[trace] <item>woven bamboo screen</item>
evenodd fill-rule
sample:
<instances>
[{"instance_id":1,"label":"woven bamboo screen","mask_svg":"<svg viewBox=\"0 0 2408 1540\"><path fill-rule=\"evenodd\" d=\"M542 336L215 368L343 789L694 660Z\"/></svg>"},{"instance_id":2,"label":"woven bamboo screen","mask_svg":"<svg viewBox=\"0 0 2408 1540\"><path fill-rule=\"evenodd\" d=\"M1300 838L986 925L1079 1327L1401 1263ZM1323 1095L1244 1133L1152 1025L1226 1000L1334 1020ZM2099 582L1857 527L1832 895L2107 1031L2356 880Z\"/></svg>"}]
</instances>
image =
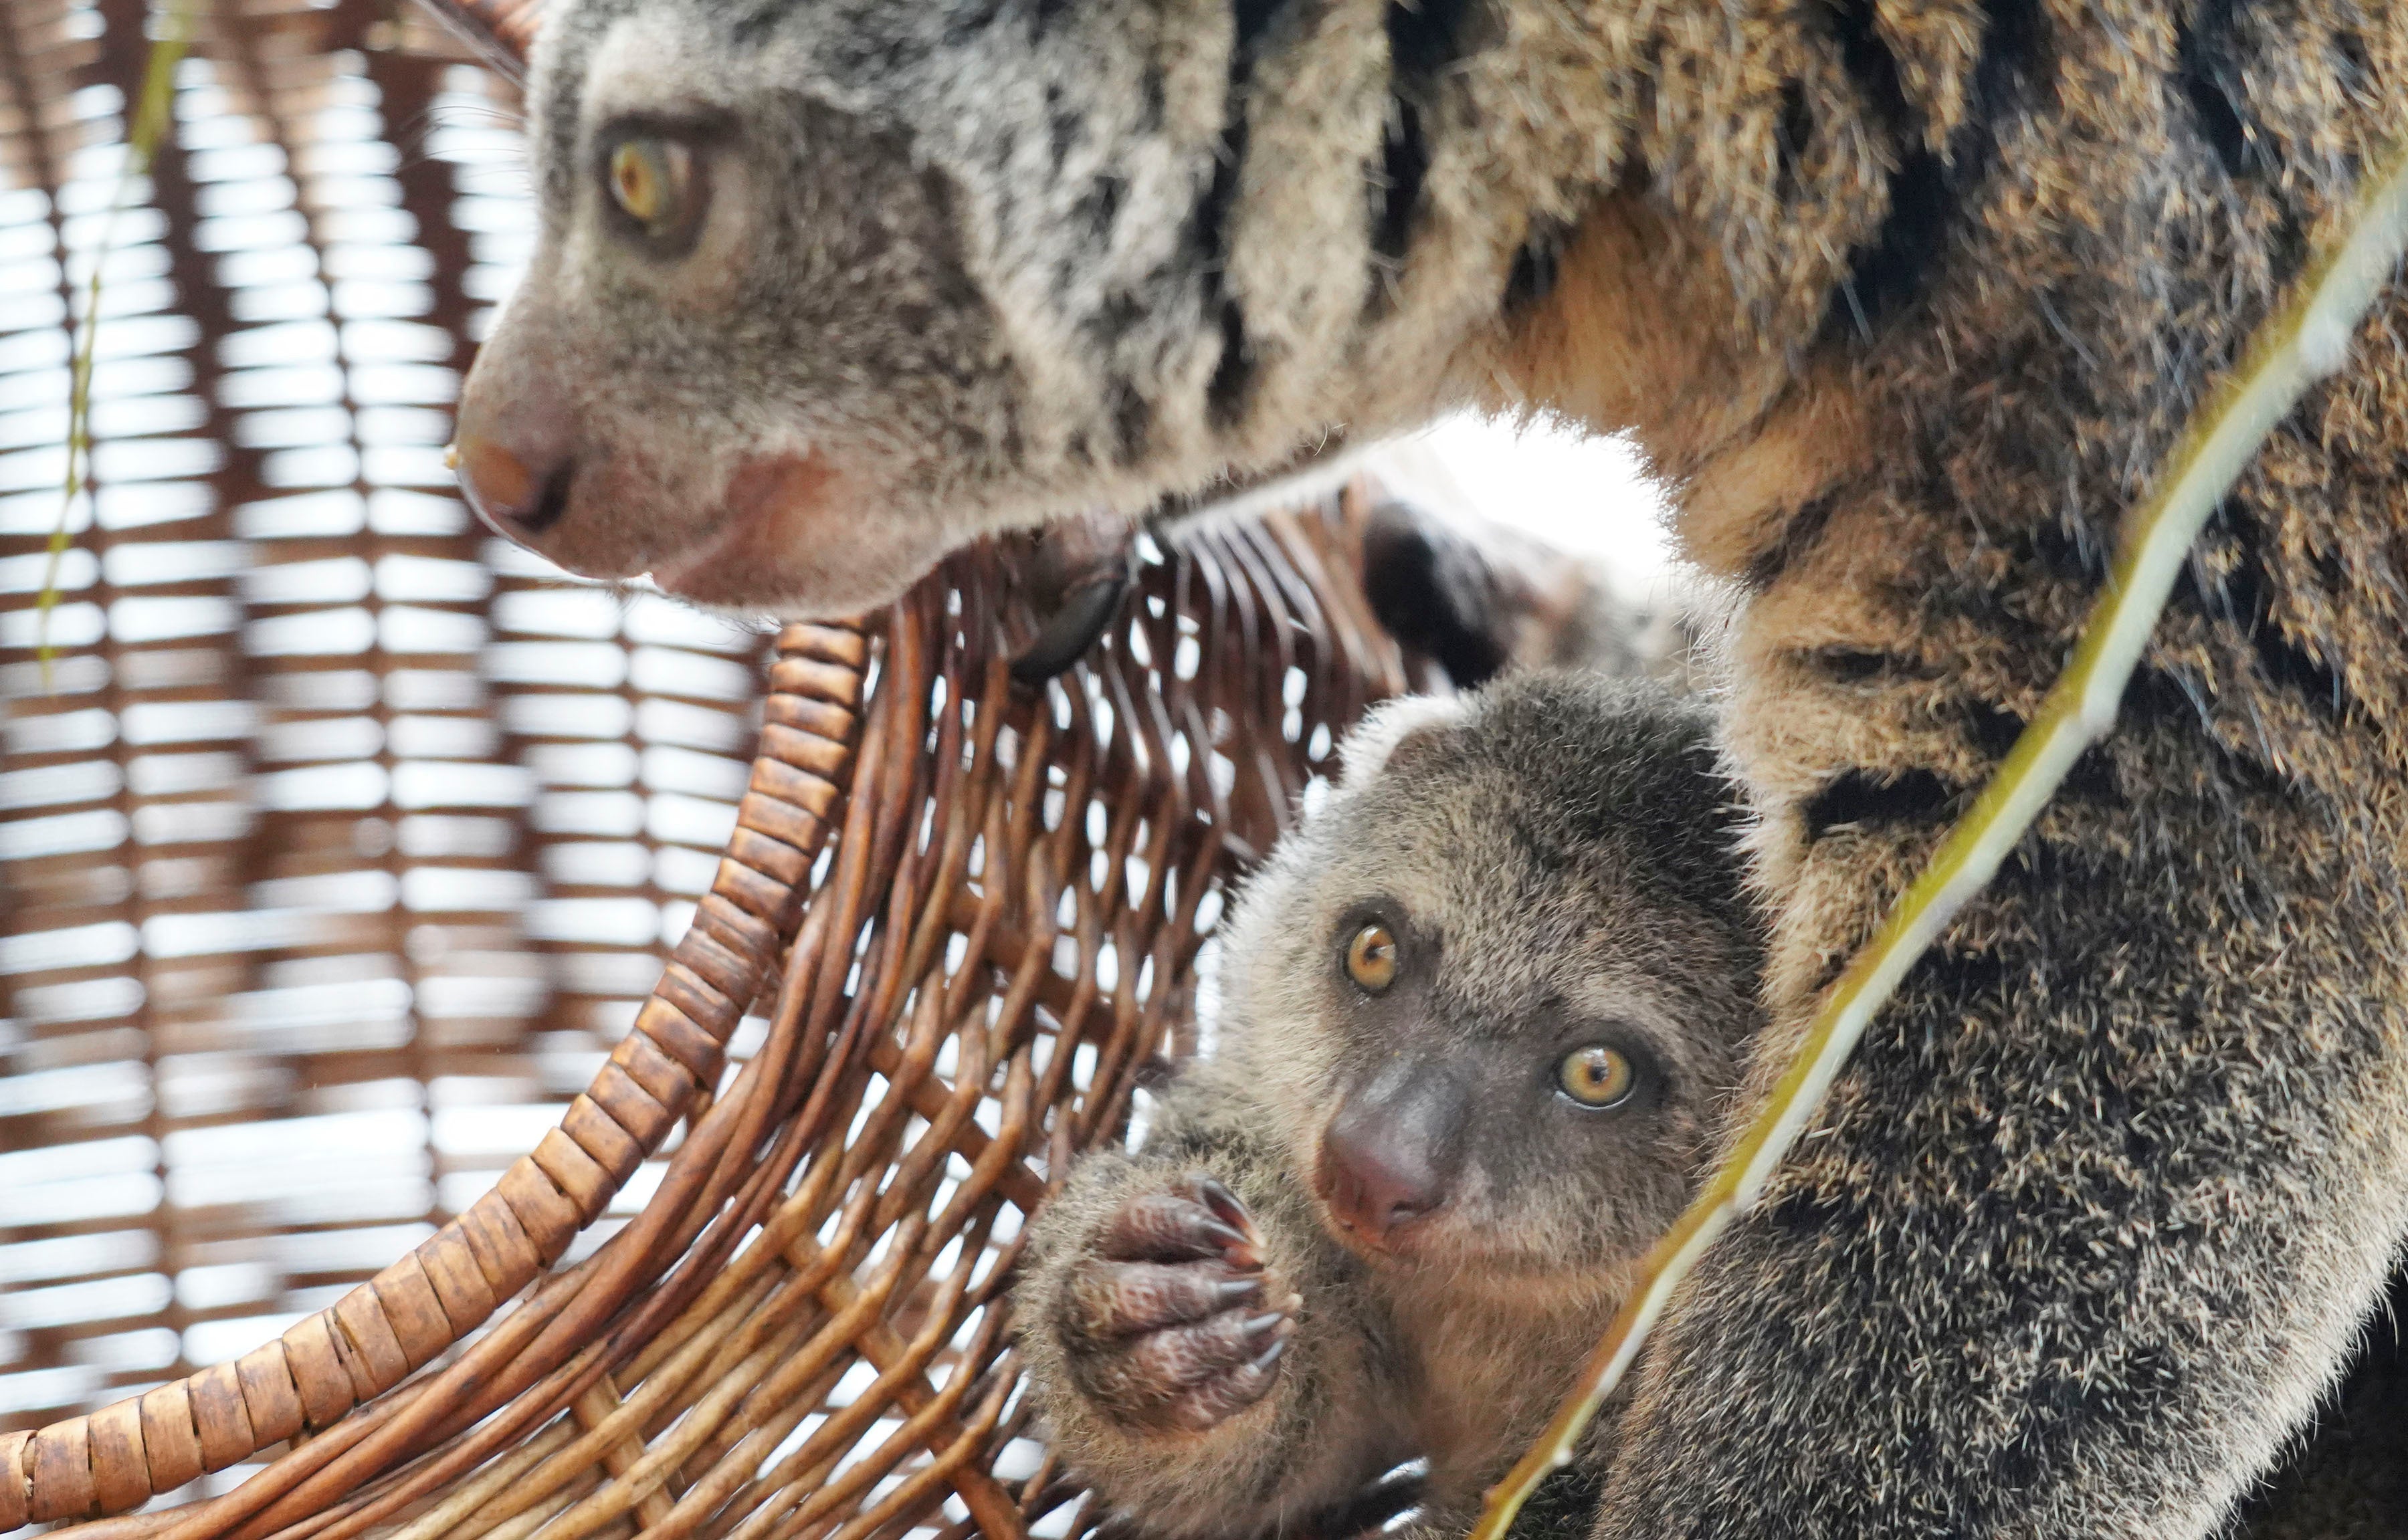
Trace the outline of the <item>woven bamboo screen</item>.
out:
<instances>
[{"instance_id":1,"label":"woven bamboo screen","mask_svg":"<svg viewBox=\"0 0 2408 1540\"><path fill-rule=\"evenodd\" d=\"M1031 687L1005 666L1038 625L1010 549L964 555L888 617L768 637L647 597L569 583L480 535L440 465L460 375L529 237L507 85L416 9L367 0L197 0L172 19L128 0L0 0L0 1531L165 1501L210 1504L89 1531L339 1537L406 1520L416 1536L1007 1534L1084 1525L1016 1398L1001 1290L1023 1218L1076 1148L1118 1134L1140 1071L1185 1030L1222 881L1274 836L1340 730L1405 677L1354 580L1362 508L1353 499L1149 546L1121 617L1076 671ZM63 500L70 322L103 249L90 494ZM123 178L127 110L161 25L189 28L169 135L147 178ZM63 519L54 607L39 602Z\"/></svg>"}]
</instances>

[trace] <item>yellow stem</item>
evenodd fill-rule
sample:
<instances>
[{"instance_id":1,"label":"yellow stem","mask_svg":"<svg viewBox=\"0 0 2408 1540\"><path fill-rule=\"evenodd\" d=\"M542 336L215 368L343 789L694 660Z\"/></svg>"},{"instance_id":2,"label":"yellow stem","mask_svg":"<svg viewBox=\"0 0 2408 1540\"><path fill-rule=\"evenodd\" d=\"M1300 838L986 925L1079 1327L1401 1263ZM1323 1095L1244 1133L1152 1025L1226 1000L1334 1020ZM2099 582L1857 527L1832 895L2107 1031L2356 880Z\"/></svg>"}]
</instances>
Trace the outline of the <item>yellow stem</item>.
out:
<instances>
[{"instance_id":1,"label":"yellow stem","mask_svg":"<svg viewBox=\"0 0 2408 1540\"><path fill-rule=\"evenodd\" d=\"M171 0L162 13L160 34L151 43L136 110L130 121L124 164L92 261L84 311L72 361L66 469L60 515L48 542L44 577L36 600L36 653L48 690L54 655L49 640L50 616L60 596L58 584L64 555L73 544L71 522L76 501L86 491L91 452L91 385L98 324L103 266L113 245L119 218L130 204L136 180L146 175L172 121L175 70L190 46L186 4Z\"/></svg>"},{"instance_id":2,"label":"yellow stem","mask_svg":"<svg viewBox=\"0 0 2408 1540\"><path fill-rule=\"evenodd\" d=\"M2262 324L2233 374L2210 392L2172 455L2153 494L2128 518L2117 557L2066 669L1988 785L1834 987L1767 1103L1682 1218L1642 1262L1639 1282L1584 1367L1579 1382L1537 1444L1491 1491L1470 1540L1501 1540L1525 1501L1549 1472L1568 1462L1597 1409L1616 1388L1674 1291L1716 1236L1751 1205L1818 1107L1867 1023L1926 948L1988 881L2084 750L2113 725L2118 704L2196 535L2262 441L2313 383L2342 366L2354 331L2408 244L2408 152L2396 151L2375 166L2342 235L2305 273L2290 299Z\"/></svg>"}]
</instances>

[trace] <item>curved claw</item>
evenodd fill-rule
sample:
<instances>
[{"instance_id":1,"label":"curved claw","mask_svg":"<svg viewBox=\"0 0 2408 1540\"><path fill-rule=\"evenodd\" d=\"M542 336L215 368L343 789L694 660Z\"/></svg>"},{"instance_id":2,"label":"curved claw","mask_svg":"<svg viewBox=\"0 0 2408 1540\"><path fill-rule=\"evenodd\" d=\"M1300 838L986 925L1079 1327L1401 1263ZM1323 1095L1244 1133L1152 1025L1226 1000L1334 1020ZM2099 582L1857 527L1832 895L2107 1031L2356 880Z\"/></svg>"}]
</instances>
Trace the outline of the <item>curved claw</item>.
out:
<instances>
[{"instance_id":1,"label":"curved claw","mask_svg":"<svg viewBox=\"0 0 2408 1540\"><path fill-rule=\"evenodd\" d=\"M1125 520L1101 517L1066 521L1049 527L1039 539L1027 574L1031 603L1039 618L1038 634L1010 663L1011 677L1022 685L1039 685L1071 667L1110 628L1135 577L1137 566L1133 527Z\"/></svg>"},{"instance_id":2,"label":"curved claw","mask_svg":"<svg viewBox=\"0 0 2408 1540\"><path fill-rule=\"evenodd\" d=\"M1090 1257L1081 1264L1058 1318L1070 1353L1070 1370L1081 1390L1119 1420L1138 1428L1202 1433L1265 1397L1275 1382L1302 1301L1266 1272L1253 1218L1229 1187L1197 1172L1125 1200L1103 1220Z\"/></svg>"},{"instance_id":3,"label":"curved claw","mask_svg":"<svg viewBox=\"0 0 2408 1540\"><path fill-rule=\"evenodd\" d=\"M1079 1280L1077 1290L1085 1325L1097 1336L1124 1336L1199 1321L1259 1299L1264 1287L1260 1273L1229 1276L1218 1269L1189 1263L1123 1262L1090 1267Z\"/></svg>"},{"instance_id":4,"label":"curved claw","mask_svg":"<svg viewBox=\"0 0 2408 1540\"><path fill-rule=\"evenodd\" d=\"M1257 1240L1251 1215L1234 1193L1217 1179L1206 1177L1197 1182L1198 1195L1205 1206L1220 1220L1241 1233L1249 1241Z\"/></svg>"},{"instance_id":5,"label":"curved claw","mask_svg":"<svg viewBox=\"0 0 2408 1540\"><path fill-rule=\"evenodd\" d=\"M1251 1360L1187 1391L1171 1401L1168 1421L1185 1432L1203 1433L1260 1401L1276 1380L1280 1361L1288 1347L1288 1333L1283 1333Z\"/></svg>"},{"instance_id":6,"label":"curved claw","mask_svg":"<svg viewBox=\"0 0 2408 1540\"><path fill-rule=\"evenodd\" d=\"M1234 1309L1195 1324L1152 1332L1127 1340L1089 1369L1089 1391L1135 1425L1203 1432L1262 1398L1276 1379L1279 1363L1296 1326L1290 1316L1275 1311L1251 1315Z\"/></svg>"},{"instance_id":7,"label":"curved claw","mask_svg":"<svg viewBox=\"0 0 2408 1540\"><path fill-rule=\"evenodd\" d=\"M1258 1248L1247 1232L1226 1222L1204 1205L1178 1193L1157 1191L1125 1204L1111 1222L1101 1247L1105 1255L1118 1261L1168 1262L1218 1261L1236 1271L1257 1271L1262 1265Z\"/></svg>"}]
</instances>

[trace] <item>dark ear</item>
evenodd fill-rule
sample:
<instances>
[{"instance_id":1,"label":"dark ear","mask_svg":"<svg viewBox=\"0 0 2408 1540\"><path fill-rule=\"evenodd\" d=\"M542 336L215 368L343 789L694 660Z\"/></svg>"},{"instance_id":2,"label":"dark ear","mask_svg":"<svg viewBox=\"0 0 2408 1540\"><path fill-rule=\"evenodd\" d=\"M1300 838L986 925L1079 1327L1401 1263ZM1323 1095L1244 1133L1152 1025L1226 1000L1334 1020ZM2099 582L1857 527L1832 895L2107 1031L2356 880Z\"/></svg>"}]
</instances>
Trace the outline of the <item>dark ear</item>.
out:
<instances>
[{"instance_id":1,"label":"dark ear","mask_svg":"<svg viewBox=\"0 0 2408 1540\"><path fill-rule=\"evenodd\" d=\"M1470 516L1451 517L1405 501L1389 501L1371 512L1365 533L1363 579L1368 604L1400 646L1438 663L1457 689L1469 690L1516 667L1569 666L1616 674L1649 673L1655 654L1674 655L1673 637L1646 637L1653 617L1617 593L1603 565L1594 558L1556 549L1518 530Z\"/></svg>"},{"instance_id":2,"label":"dark ear","mask_svg":"<svg viewBox=\"0 0 2408 1540\"><path fill-rule=\"evenodd\" d=\"M1411 504L1391 500L1373 510L1365 534L1363 578L1366 596L1375 616L1399 644L1438 663L1458 689L1471 689L1496 675L1510 660L1515 626L1515 606L1497 569L1474 542L1437 517Z\"/></svg>"}]
</instances>

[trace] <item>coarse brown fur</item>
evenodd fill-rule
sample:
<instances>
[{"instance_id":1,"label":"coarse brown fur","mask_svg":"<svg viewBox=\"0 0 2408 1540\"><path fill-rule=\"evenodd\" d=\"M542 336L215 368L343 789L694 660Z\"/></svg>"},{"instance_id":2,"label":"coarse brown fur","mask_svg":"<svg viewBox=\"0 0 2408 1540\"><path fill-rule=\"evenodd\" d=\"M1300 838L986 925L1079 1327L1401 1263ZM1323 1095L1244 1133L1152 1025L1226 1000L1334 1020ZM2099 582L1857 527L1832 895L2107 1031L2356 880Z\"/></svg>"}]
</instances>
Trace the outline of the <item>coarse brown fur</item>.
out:
<instances>
[{"instance_id":1,"label":"coarse brown fur","mask_svg":"<svg viewBox=\"0 0 2408 1540\"><path fill-rule=\"evenodd\" d=\"M1749 595L1738 623L1732 738L1761 821L1756 869L1776 910L1757 1076L1772 1075L1830 981L1994 767L2065 660L2118 527L2196 406L2408 121L2408 7L2381 0L573 0L544 42L537 93L545 243L466 391L463 441L519 434L565 492L535 542L597 571L657 566L695 597L820 610L878 600L969 533L1169 496L1288 464L1338 428L1358 442L1463 400L1555 409L1636 436L1680 489L1682 540ZM2261 1477L2338 1374L2408 1232L2408 301L2396 282L2357 335L2347 365L2286 419L2210 524L2107 741L1873 1024L1809 1136L1673 1305L1620 1422L1598 1536L2200 1536ZM661 261L608 235L594 156L605 130L707 121L721 187L695 258Z\"/></svg>"},{"instance_id":2,"label":"coarse brown fur","mask_svg":"<svg viewBox=\"0 0 2408 1540\"><path fill-rule=\"evenodd\" d=\"M1015 1295L1034 1390L1057 1447L1143 1535L1240 1539L1300 1527L1405 1458L1427 1460L1426 1526L1460 1525L1570 1387L1572 1370L1624 1296L1629 1267L1690 1198L1757 1014L1758 918L1745 896L1734 811L1704 708L1658 689L1584 673L1515 674L1470 697L1398 702L1348 742L1344 779L1246 886L1223 947L1217 1043L1166 1091L1140 1150L1089 1156L1031 1229L1031 1259ZM1403 1135L1432 1154L1449 1195L1380 1245L1353 1238L1318 1176L1345 1108L1441 1078L1461 1088L1461 1119ZM1232 1273L1210 1247L1141 1248L1253 1290L1232 1304L1202 1297L1166 1330L1159 1299L1187 1282L1128 1262L1132 1207L1195 1191L1205 1177L1224 1183L1247 1210L1254 1266ZM1611 1043L1639 1068L1625 1103L1587 1108L1557 1088L1566 1053ZM1342 963L1350 934L1368 916L1394 928L1403 961L1395 985L1375 996L1349 981ZM1202 1415L1170 1425L1145 1414L1188 1392L1211 1397ZM1266 1369L1253 1366L1283 1313L1296 1332ZM1132 1348L1154 1383L1130 1386Z\"/></svg>"}]
</instances>

